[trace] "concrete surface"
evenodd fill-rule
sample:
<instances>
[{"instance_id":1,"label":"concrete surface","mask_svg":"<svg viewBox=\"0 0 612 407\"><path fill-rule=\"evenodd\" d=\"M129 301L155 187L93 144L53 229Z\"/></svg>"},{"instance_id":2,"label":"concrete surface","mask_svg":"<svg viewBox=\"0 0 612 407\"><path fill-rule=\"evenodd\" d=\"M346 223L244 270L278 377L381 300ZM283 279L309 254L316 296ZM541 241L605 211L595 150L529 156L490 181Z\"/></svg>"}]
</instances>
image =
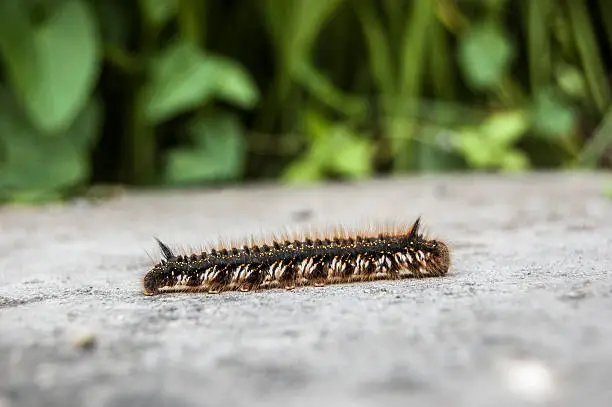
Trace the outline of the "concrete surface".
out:
<instances>
[{"instance_id":1,"label":"concrete surface","mask_svg":"<svg viewBox=\"0 0 612 407\"><path fill-rule=\"evenodd\" d=\"M27 406L280 406L512 406L517 405L612 406L612 200L602 194L612 177L601 174L540 174L527 176L455 176L371 181L366 183L286 189L271 186L200 191L138 192L95 204L79 201L64 206L0 207L0 407ZM454 249L452 274L442 279L372 283L283 291L213 295L177 294L145 298L139 283L152 259L159 259L153 235L176 246L197 246L217 238L334 223L358 224L370 220L412 220L420 214L430 232L449 241Z\"/></svg>"}]
</instances>

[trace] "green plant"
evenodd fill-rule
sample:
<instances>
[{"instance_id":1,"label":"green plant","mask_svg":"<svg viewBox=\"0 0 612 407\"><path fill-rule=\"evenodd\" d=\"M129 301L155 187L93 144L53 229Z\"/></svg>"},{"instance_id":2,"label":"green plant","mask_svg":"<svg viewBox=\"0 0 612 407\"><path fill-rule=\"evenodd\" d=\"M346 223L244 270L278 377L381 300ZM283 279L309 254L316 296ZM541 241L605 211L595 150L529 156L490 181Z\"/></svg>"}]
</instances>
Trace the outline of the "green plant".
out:
<instances>
[{"instance_id":1,"label":"green plant","mask_svg":"<svg viewBox=\"0 0 612 407\"><path fill-rule=\"evenodd\" d=\"M221 2L198 0L27 0L0 2L0 201L61 199L79 193L98 181L141 185L176 185L238 182L267 177L290 182L319 181L331 178L361 179L375 174L458 170L512 171L548 167L599 168L612 145L609 71L612 46L612 7L607 0L410 0L232 0Z\"/></svg>"},{"instance_id":2,"label":"green plant","mask_svg":"<svg viewBox=\"0 0 612 407\"><path fill-rule=\"evenodd\" d=\"M25 3L8 1L0 3L0 48L8 86L3 87L1 96L0 123L0 150L3 158L0 162L0 199L25 200L47 199L86 182L90 170L88 154L98 139L102 112L99 100L91 95L98 78L101 55L100 43L94 14L87 3L79 1L66 1L48 11L48 17L42 23L34 24Z\"/></svg>"}]
</instances>

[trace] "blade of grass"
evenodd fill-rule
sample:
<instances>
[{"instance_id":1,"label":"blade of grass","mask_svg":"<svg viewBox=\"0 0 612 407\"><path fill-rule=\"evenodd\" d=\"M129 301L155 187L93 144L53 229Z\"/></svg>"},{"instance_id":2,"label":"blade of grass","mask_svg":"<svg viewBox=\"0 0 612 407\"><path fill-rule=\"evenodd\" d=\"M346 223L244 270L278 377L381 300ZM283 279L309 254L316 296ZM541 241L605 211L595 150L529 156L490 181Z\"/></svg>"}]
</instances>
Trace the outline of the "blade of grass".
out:
<instances>
[{"instance_id":1,"label":"blade of grass","mask_svg":"<svg viewBox=\"0 0 612 407\"><path fill-rule=\"evenodd\" d=\"M599 0L598 5L599 3L600 14L604 20L603 24L607 37L608 42L609 52L612 52L612 3L608 0Z\"/></svg>"},{"instance_id":2,"label":"blade of grass","mask_svg":"<svg viewBox=\"0 0 612 407\"><path fill-rule=\"evenodd\" d=\"M183 37L196 44L201 45L206 43L205 33L206 31L205 23L206 19L206 0L179 0L178 3L178 20L181 33Z\"/></svg>"},{"instance_id":3,"label":"blade of grass","mask_svg":"<svg viewBox=\"0 0 612 407\"><path fill-rule=\"evenodd\" d=\"M313 95L323 103L331 107L340 113L351 118L362 117L366 109L366 105L362 99L357 97L345 94L334 85L328 78L307 62L304 60L298 65L296 65L296 80L303 86Z\"/></svg>"},{"instance_id":4,"label":"blade of grass","mask_svg":"<svg viewBox=\"0 0 612 407\"><path fill-rule=\"evenodd\" d=\"M529 69L531 88L532 92L536 92L547 85L551 78L551 59L549 29L549 25L547 20L549 8L551 4L549 0L540 0L536 1L526 0L527 36L528 58Z\"/></svg>"},{"instance_id":5,"label":"blade of grass","mask_svg":"<svg viewBox=\"0 0 612 407\"><path fill-rule=\"evenodd\" d=\"M578 158L577 163L580 167L592 169L596 168L600 159L608 148L612 147L612 107L605 114L599 127L594 131L593 135L587 145L583 149Z\"/></svg>"},{"instance_id":6,"label":"blade of grass","mask_svg":"<svg viewBox=\"0 0 612 407\"><path fill-rule=\"evenodd\" d=\"M391 93L395 88L394 71L393 73L391 54L387 38L381 22L376 16L376 13L372 2L368 0L363 0L355 2L355 10L360 21L368 47L369 57L368 61L373 78L380 92L385 93Z\"/></svg>"},{"instance_id":7,"label":"blade of grass","mask_svg":"<svg viewBox=\"0 0 612 407\"><path fill-rule=\"evenodd\" d=\"M584 1L574 0L566 0L567 14L570 21L574 39L582 62L582 66L584 70L593 101L600 114L606 113L610 98L610 86L606 77L595 34L593 31L593 24L589 15L587 6Z\"/></svg>"},{"instance_id":8,"label":"blade of grass","mask_svg":"<svg viewBox=\"0 0 612 407\"><path fill-rule=\"evenodd\" d=\"M427 54L429 62L434 91L436 96L447 100L451 100L455 98L455 85L454 81L455 77L453 70L453 62L451 59L452 52L448 42L448 36L441 22L435 21L431 28L431 38L432 44Z\"/></svg>"},{"instance_id":9,"label":"blade of grass","mask_svg":"<svg viewBox=\"0 0 612 407\"><path fill-rule=\"evenodd\" d=\"M411 13L407 15L406 28L401 42L402 43L399 68L398 88L401 104L403 100L417 99L421 92L423 83L424 54L431 26L436 23L435 7L436 3L434 0L414 1ZM393 166L395 171L403 171L413 167L413 157L411 145L411 139L414 128L414 121L400 116L395 112L398 106L394 106L390 126L392 138L396 141L393 146L394 158Z\"/></svg>"},{"instance_id":10,"label":"blade of grass","mask_svg":"<svg viewBox=\"0 0 612 407\"><path fill-rule=\"evenodd\" d=\"M394 0L385 0L384 2L380 2L382 7L381 8L384 13L388 35L389 45L392 49L397 49L401 47L401 43L400 43L405 27L404 15L406 14L406 3L411 3ZM399 54L395 55L391 55L392 60L391 61L395 66L398 62L397 58ZM376 8L375 6L376 2L368 0L368 3L372 4L372 11L376 14Z\"/></svg>"},{"instance_id":11,"label":"blade of grass","mask_svg":"<svg viewBox=\"0 0 612 407\"><path fill-rule=\"evenodd\" d=\"M450 57L451 53L449 47L447 34L444 27L440 21L436 21L431 28L431 45L427 54L434 94L437 100L445 100L447 101L455 99L455 89L454 76L452 70L453 65ZM441 127L433 131L423 128L422 119L419 123L419 129L420 137L415 138L416 143L415 147L418 153L416 163L417 168L421 171L439 171L448 168L451 160L448 153L437 146L435 142L423 142L423 139L436 138L443 130ZM447 111L437 104L434 107L434 120L436 123L446 120ZM419 106L422 112L423 107Z\"/></svg>"},{"instance_id":12,"label":"blade of grass","mask_svg":"<svg viewBox=\"0 0 612 407\"><path fill-rule=\"evenodd\" d=\"M297 92L294 87L295 81L299 82L304 60L309 61L312 46L323 27L336 10L345 0L268 0L262 4L264 19L274 47L277 74L273 81L273 89L268 99L264 103L265 114L258 121L260 127L269 128L274 120L274 115L279 115L281 123L288 121L293 123L292 112L286 107L299 105L298 100L290 100Z\"/></svg>"}]
</instances>

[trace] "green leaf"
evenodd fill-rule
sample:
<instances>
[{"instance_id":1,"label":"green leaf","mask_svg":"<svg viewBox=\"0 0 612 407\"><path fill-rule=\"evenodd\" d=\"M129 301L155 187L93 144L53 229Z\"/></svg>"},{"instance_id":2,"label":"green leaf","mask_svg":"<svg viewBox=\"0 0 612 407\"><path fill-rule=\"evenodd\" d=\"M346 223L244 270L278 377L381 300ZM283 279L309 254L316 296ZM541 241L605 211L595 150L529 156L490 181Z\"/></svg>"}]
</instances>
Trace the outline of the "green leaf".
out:
<instances>
[{"instance_id":1,"label":"green leaf","mask_svg":"<svg viewBox=\"0 0 612 407\"><path fill-rule=\"evenodd\" d=\"M523 136L530 126L529 116L522 110L494 113L483 122L480 127L480 131L492 142L500 146L508 146L515 142Z\"/></svg>"},{"instance_id":2,"label":"green leaf","mask_svg":"<svg viewBox=\"0 0 612 407\"><path fill-rule=\"evenodd\" d=\"M456 141L458 150L462 153L468 163L471 167L479 169L491 166L494 161L495 157L494 158L495 151L487 141L486 137L477 131L470 129L466 129L458 134L458 138Z\"/></svg>"},{"instance_id":3,"label":"green leaf","mask_svg":"<svg viewBox=\"0 0 612 407\"><path fill-rule=\"evenodd\" d=\"M374 151L374 147L371 141L354 132L346 125L328 122L319 114L309 110L306 116L306 127L311 144L305 154L289 165L282 176L284 180L292 182L315 181L326 175L339 175L346 178L363 178L372 174L373 170L372 159Z\"/></svg>"},{"instance_id":4,"label":"green leaf","mask_svg":"<svg viewBox=\"0 0 612 407\"><path fill-rule=\"evenodd\" d=\"M0 51L6 71L11 87L21 100L27 102L31 97L39 92L41 77L39 69L40 64L34 29L28 18L27 11L24 4L16 1L0 1Z\"/></svg>"},{"instance_id":5,"label":"green leaf","mask_svg":"<svg viewBox=\"0 0 612 407\"><path fill-rule=\"evenodd\" d=\"M259 93L252 79L246 70L238 63L227 58L218 56L209 56L209 62L214 65L216 90L216 96L220 99L245 109L254 107L259 98Z\"/></svg>"},{"instance_id":6,"label":"green leaf","mask_svg":"<svg viewBox=\"0 0 612 407\"><path fill-rule=\"evenodd\" d=\"M522 110L491 114L480 126L463 128L455 141L455 146L471 167L479 169L500 169L506 171L517 171L525 169L530 165L526 155L519 150L513 148L513 144L523 136L530 126L529 116Z\"/></svg>"},{"instance_id":7,"label":"green leaf","mask_svg":"<svg viewBox=\"0 0 612 407\"><path fill-rule=\"evenodd\" d=\"M317 139L325 137L331 130L331 123L327 120L320 114L314 110L309 109L303 114L304 122L304 128L306 135L310 141L314 144ZM326 160L325 156L322 160Z\"/></svg>"},{"instance_id":8,"label":"green leaf","mask_svg":"<svg viewBox=\"0 0 612 407\"><path fill-rule=\"evenodd\" d=\"M100 112L100 104L96 101L91 102L77 117L73 124L67 131L52 138L46 137L33 126L7 91L0 91L0 142L4 158L0 163L0 199L28 201L55 198L63 194L67 188L73 187L85 181L89 174L90 167L88 153L99 133Z\"/></svg>"},{"instance_id":9,"label":"green leaf","mask_svg":"<svg viewBox=\"0 0 612 407\"><path fill-rule=\"evenodd\" d=\"M211 55L207 55L194 44L187 41L178 41L160 52L152 61L150 82L144 90L145 98L145 114L148 120L154 124L164 121L182 112L193 109L216 97L220 98L243 107L251 107L257 99L257 92L247 73L242 70L239 65L225 58Z\"/></svg>"},{"instance_id":10,"label":"green leaf","mask_svg":"<svg viewBox=\"0 0 612 407\"><path fill-rule=\"evenodd\" d=\"M178 0L139 0L140 6L144 16L152 25L158 27L163 25L176 15L178 8Z\"/></svg>"},{"instance_id":11,"label":"green leaf","mask_svg":"<svg viewBox=\"0 0 612 407\"><path fill-rule=\"evenodd\" d=\"M171 150L168 155L168 164L166 170L166 180L171 183L192 183L196 182L235 179L242 175L246 150L243 131L237 118L230 115L220 115L207 119L197 118L191 123L189 131L195 145L190 148L184 147Z\"/></svg>"},{"instance_id":12,"label":"green leaf","mask_svg":"<svg viewBox=\"0 0 612 407\"><path fill-rule=\"evenodd\" d=\"M20 50L13 47L3 47L11 66L12 82L31 119L38 129L46 133L61 133L67 129L85 105L97 80L100 56L100 47L97 29L92 11L86 2L77 0L65 1L33 34L22 31L31 28L29 21L21 19L12 26L14 36L23 36L17 43L24 48ZM14 73L20 70L24 73Z\"/></svg>"},{"instance_id":13,"label":"green leaf","mask_svg":"<svg viewBox=\"0 0 612 407\"><path fill-rule=\"evenodd\" d=\"M568 135L573 129L575 121L574 113L571 107L567 106L557 99L554 96L549 90L536 93L535 97L534 120L534 128L540 134L551 137Z\"/></svg>"},{"instance_id":14,"label":"green leaf","mask_svg":"<svg viewBox=\"0 0 612 407\"><path fill-rule=\"evenodd\" d=\"M587 94L587 85L583 74L577 67L559 62L555 70L555 74L558 86L562 90L567 94L578 100L585 98Z\"/></svg>"},{"instance_id":15,"label":"green leaf","mask_svg":"<svg viewBox=\"0 0 612 407\"><path fill-rule=\"evenodd\" d=\"M103 122L104 109L102 101L94 96L77 117L70 128L65 132L65 136L75 147L81 151L90 151L95 147L101 134L101 129Z\"/></svg>"},{"instance_id":16,"label":"green leaf","mask_svg":"<svg viewBox=\"0 0 612 407\"><path fill-rule=\"evenodd\" d=\"M520 172L529 169L529 161L526 155L518 150L513 149L504 152L504 153L501 157L501 169L507 172Z\"/></svg>"},{"instance_id":17,"label":"green leaf","mask_svg":"<svg viewBox=\"0 0 612 407\"><path fill-rule=\"evenodd\" d=\"M315 182L321 180L324 176L321 165L317 161L311 154L308 154L296 160L289 165L282 174L281 179L286 182L294 184L309 183Z\"/></svg>"},{"instance_id":18,"label":"green leaf","mask_svg":"<svg viewBox=\"0 0 612 407\"><path fill-rule=\"evenodd\" d=\"M513 57L513 47L506 35L495 25L488 23L482 23L473 26L464 34L461 36L459 46L459 62L467 81L474 89L481 90L489 90L496 86L507 72L512 61Z\"/></svg>"},{"instance_id":19,"label":"green leaf","mask_svg":"<svg viewBox=\"0 0 612 407\"><path fill-rule=\"evenodd\" d=\"M13 138L7 144L8 162L1 167L3 173L0 185L4 189L11 191L11 198L14 199L22 194L29 196L51 192L58 193L65 188L71 187L82 181L87 174L88 162L88 157L71 144L63 137L61 143L48 139L34 139L30 136L25 136L21 133L23 137Z\"/></svg>"},{"instance_id":20,"label":"green leaf","mask_svg":"<svg viewBox=\"0 0 612 407\"><path fill-rule=\"evenodd\" d=\"M331 171L350 178L364 178L371 174L373 169L372 166L373 147L370 141L354 133L346 126L337 124L332 129L331 133L326 137L319 139L320 148L326 149L331 161L327 165L327 169Z\"/></svg>"},{"instance_id":21,"label":"green leaf","mask_svg":"<svg viewBox=\"0 0 612 407\"><path fill-rule=\"evenodd\" d=\"M168 119L186 110L190 110L207 101L214 95L216 85L213 81L215 66L209 63L201 51L193 43L178 41L160 52L151 62L151 76L150 81L144 91L145 95L145 114L148 120L155 124Z\"/></svg>"}]
</instances>

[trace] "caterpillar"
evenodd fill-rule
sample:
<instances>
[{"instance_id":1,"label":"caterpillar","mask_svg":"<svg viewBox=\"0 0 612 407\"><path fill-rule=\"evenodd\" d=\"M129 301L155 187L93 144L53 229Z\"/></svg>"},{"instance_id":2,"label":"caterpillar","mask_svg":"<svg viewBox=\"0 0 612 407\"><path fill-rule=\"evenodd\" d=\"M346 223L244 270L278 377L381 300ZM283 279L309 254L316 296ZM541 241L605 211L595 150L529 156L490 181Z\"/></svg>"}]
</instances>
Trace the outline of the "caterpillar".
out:
<instances>
[{"instance_id":1,"label":"caterpillar","mask_svg":"<svg viewBox=\"0 0 612 407\"><path fill-rule=\"evenodd\" d=\"M155 237L164 258L148 271L143 279L144 295L154 295L166 292L191 292L220 293L226 291L247 291L276 288L293 289L300 286L316 286L377 280L393 280L409 278L440 277L447 274L451 264L451 257L448 245L444 241L426 238L420 231L420 216L411 226L385 227L355 234L337 229L329 233L316 233L292 238L288 236L248 245L227 245L188 255L175 255L168 246Z\"/></svg>"}]
</instances>

